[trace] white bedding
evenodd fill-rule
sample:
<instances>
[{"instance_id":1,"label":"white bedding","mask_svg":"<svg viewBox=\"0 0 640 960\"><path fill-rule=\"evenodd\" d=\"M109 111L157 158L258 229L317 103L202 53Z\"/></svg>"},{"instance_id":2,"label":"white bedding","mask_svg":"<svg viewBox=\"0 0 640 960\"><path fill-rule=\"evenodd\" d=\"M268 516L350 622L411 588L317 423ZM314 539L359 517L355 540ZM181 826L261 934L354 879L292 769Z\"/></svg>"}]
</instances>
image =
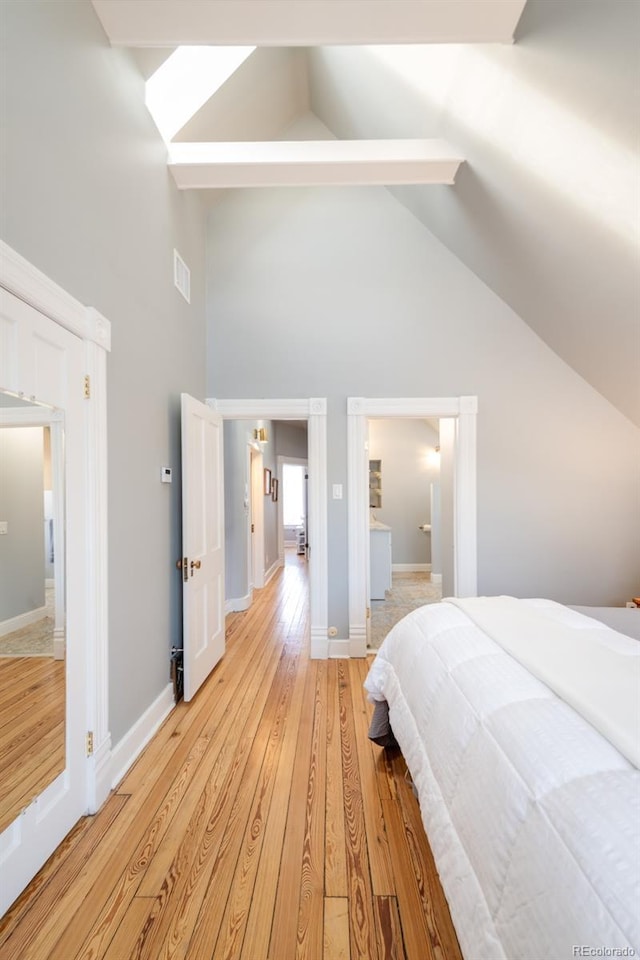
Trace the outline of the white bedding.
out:
<instances>
[{"instance_id":1,"label":"white bedding","mask_svg":"<svg viewBox=\"0 0 640 960\"><path fill-rule=\"evenodd\" d=\"M391 724L419 794L422 815L465 960L562 960L579 956L640 956L640 772L603 735L470 620L460 608L445 602L419 608L394 627L380 649L364 684L372 698L388 701ZM548 601L520 601L579 629L590 626L588 617ZM580 954L580 947L601 952ZM614 647L620 637L612 631Z\"/></svg>"}]
</instances>

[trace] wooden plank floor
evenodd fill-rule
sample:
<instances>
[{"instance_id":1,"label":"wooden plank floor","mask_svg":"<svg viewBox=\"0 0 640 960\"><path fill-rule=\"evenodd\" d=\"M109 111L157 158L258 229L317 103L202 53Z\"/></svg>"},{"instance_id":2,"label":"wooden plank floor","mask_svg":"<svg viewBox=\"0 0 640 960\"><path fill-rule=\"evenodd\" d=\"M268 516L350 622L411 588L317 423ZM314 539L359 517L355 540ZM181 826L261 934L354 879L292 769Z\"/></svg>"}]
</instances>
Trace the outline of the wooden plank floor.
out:
<instances>
[{"instance_id":1,"label":"wooden plank floor","mask_svg":"<svg viewBox=\"0 0 640 960\"><path fill-rule=\"evenodd\" d=\"M305 561L292 554L284 568L259 595L249 611L227 618L227 654L190 704L180 703L98 814L79 823L0 923L0 960L121 960L175 958L202 960L460 960L460 952L400 754L378 749L366 737L370 709L361 686L368 666L363 660L311 661L308 656L308 593Z\"/></svg>"},{"instance_id":2,"label":"wooden plank floor","mask_svg":"<svg viewBox=\"0 0 640 960\"><path fill-rule=\"evenodd\" d=\"M65 763L65 662L48 657L0 657L0 832L4 830L36 796L63 771Z\"/></svg>"}]
</instances>

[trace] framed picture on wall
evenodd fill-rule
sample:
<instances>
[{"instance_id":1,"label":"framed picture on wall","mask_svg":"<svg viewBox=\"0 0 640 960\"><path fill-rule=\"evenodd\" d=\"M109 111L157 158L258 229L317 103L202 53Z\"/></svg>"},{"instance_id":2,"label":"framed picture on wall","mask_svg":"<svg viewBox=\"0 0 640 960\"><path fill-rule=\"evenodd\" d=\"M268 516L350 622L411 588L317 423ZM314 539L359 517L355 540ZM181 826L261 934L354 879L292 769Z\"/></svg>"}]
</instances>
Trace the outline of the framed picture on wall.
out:
<instances>
[{"instance_id":1,"label":"framed picture on wall","mask_svg":"<svg viewBox=\"0 0 640 960\"><path fill-rule=\"evenodd\" d=\"M264 468L264 495L267 496L271 495L271 470L268 468Z\"/></svg>"},{"instance_id":2,"label":"framed picture on wall","mask_svg":"<svg viewBox=\"0 0 640 960\"><path fill-rule=\"evenodd\" d=\"M272 501L277 503L278 499L278 494L279 482L277 478L273 478L271 482L271 491Z\"/></svg>"}]
</instances>

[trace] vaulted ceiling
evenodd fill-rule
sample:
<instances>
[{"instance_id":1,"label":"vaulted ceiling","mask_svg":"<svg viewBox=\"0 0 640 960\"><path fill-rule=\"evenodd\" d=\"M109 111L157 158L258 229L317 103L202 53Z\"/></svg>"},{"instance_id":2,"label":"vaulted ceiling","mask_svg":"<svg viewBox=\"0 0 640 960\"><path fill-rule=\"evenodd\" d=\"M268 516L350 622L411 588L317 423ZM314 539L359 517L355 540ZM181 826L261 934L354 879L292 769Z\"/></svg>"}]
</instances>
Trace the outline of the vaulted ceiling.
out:
<instances>
[{"instance_id":1,"label":"vaulted ceiling","mask_svg":"<svg viewBox=\"0 0 640 960\"><path fill-rule=\"evenodd\" d=\"M627 0L482 0L153 0L92 0L112 44L131 47L145 79L152 77L179 45L257 47L167 138L172 172L180 188L197 188L213 200L220 188L332 183L383 185L517 313L549 346L623 413L640 425L640 283L639 279L640 167L638 160L640 5Z\"/></svg>"}]
</instances>

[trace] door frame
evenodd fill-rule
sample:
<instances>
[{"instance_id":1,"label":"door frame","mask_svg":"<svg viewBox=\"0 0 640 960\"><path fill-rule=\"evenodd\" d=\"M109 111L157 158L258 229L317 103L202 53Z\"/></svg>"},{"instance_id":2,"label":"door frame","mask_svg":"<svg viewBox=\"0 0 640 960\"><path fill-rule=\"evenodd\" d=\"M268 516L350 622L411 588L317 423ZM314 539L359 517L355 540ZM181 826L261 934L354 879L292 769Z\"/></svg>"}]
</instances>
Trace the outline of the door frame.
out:
<instances>
[{"instance_id":1,"label":"door frame","mask_svg":"<svg viewBox=\"0 0 640 960\"><path fill-rule=\"evenodd\" d=\"M366 656L369 601L367 588L369 556L369 522L367 424L368 419L454 418L456 422L454 458L454 579L456 596L477 596L476 428L478 404L476 395L444 398L376 398L350 397L347 402L348 426L348 532L349 600L349 652L352 657Z\"/></svg>"},{"instance_id":2,"label":"door frame","mask_svg":"<svg viewBox=\"0 0 640 960\"><path fill-rule=\"evenodd\" d=\"M310 656L314 659L326 659L329 653L328 630L328 551L327 518L327 398L281 399L226 399L210 398L206 402L217 410L225 420L306 420L308 425L309 519L309 539L310 545L309 566Z\"/></svg>"},{"instance_id":3,"label":"door frame","mask_svg":"<svg viewBox=\"0 0 640 960\"><path fill-rule=\"evenodd\" d=\"M0 286L48 319L78 337L82 343L85 375L84 383L68 383L69 391L84 391L84 439L78 454L84 464L85 495L82 502L71 501L68 505L67 520L73 523L74 510L81 516L85 534L82 559L85 591L83 625L85 664L84 676L76 679L85 686L87 744L92 740L92 749L88 748L82 805L86 812L94 814L106 799L110 790L111 737L108 726L108 556L107 489L106 354L110 351L111 329L109 321L93 308L82 304L0 239ZM37 822L42 812L36 799L2 835L0 842L0 859L12 854L31 821ZM8 906L43 863L34 860L11 873L11 881L2 884L2 903ZM64 838L51 836L52 850ZM73 596L68 596L67 618L73 602ZM46 797L42 794L40 807L47 807Z\"/></svg>"}]
</instances>

